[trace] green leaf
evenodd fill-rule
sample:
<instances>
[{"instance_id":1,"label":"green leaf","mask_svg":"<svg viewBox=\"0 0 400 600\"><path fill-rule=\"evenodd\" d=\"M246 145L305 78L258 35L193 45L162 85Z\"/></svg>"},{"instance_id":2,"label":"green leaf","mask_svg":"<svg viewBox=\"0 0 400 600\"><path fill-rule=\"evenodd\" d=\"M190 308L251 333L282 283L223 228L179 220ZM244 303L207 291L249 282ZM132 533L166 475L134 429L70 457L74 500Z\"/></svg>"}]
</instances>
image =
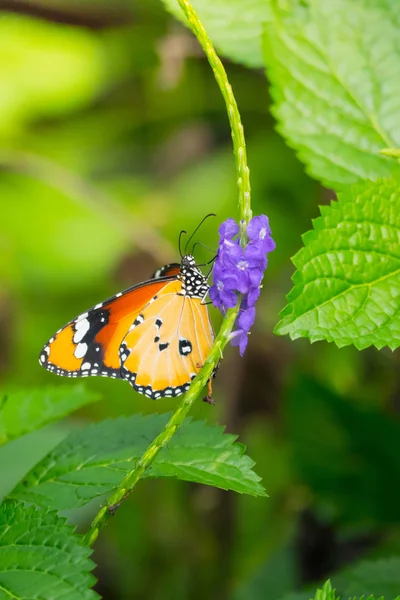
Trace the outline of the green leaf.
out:
<instances>
[{"instance_id":1,"label":"green leaf","mask_svg":"<svg viewBox=\"0 0 400 600\"><path fill-rule=\"evenodd\" d=\"M262 49L262 30L263 24L267 19L272 17L270 0L246 0L245 9L243 0L192 0L192 4L199 16L208 34L215 45L217 50L234 61L258 68L263 66ZM185 18L176 0L163 0L166 6L177 18L186 23Z\"/></svg>"},{"instance_id":2,"label":"green leaf","mask_svg":"<svg viewBox=\"0 0 400 600\"><path fill-rule=\"evenodd\" d=\"M369 595L382 596L386 599L399 598L400 582L400 557L393 557L393 558L376 561L369 560L358 563L358 564L343 571L337 576L333 578L337 589L342 591L342 597Z\"/></svg>"},{"instance_id":3,"label":"green leaf","mask_svg":"<svg viewBox=\"0 0 400 600\"><path fill-rule=\"evenodd\" d=\"M353 343L359 350L373 345L379 348L387 346L394 350L400 343L400 189L398 181L392 179L353 186L338 196L338 202L332 202L331 207L321 207L321 216L313 222L314 229L303 236L305 247L292 259L297 269L293 277L294 287L287 297L288 304L281 314L281 320L274 331L279 335L289 334L291 338L308 337L312 342L323 339L334 342L340 347Z\"/></svg>"},{"instance_id":4,"label":"green leaf","mask_svg":"<svg viewBox=\"0 0 400 600\"><path fill-rule=\"evenodd\" d=\"M62 509L78 507L85 504L95 497L103 495L116 488L126 474L166 424L170 415L139 415L102 422L73 433L42 460L11 493L11 497L29 501L39 505ZM183 480L197 482L252 495L265 495L265 491L259 482L260 478L252 471L253 461L244 454L244 446L234 442L235 436L223 433L223 429L200 422L186 421L180 430L176 433L167 447L160 452L145 477L176 477Z\"/></svg>"},{"instance_id":5,"label":"green leaf","mask_svg":"<svg viewBox=\"0 0 400 600\"><path fill-rule=\"evenodd\" d=\"M311 597L311 594L304 592L291 594L283 597L283 600L339 600L343 597L343 600L347 599L352 600L384 600L383 596L379 598L373 595L365 596L349 597L347 592L342 596L337 595L335 589L333 589L330 580L328 580L321 589L317 589L315 596ZM387 600L399 600L399 595L395 598L391 595L386 596Z\"/></svg>"},{"instance_id":6,"label":"green leaf","mask_svg":"<svg viewBox=\"0 0 400 600\"><path fill-rule=\"evenodd\" d=\"M49 423L58 420L85 405L100 400L99 394L87 390L83 384L43 388L31 390L23 390L3 396L0 406L0 445L40 428Z\"/></svg>"},{"instance_id":7,"label":"green leaf","mask_svg":"<svg viewBox=\"0 0 400 600\"><path fill-rule=\"evenodd\" d=\"M273 18L266 21L263 47L268 76L272 84L273 112L278 121L278 130L298 153L310 174L335 189L349 183L389 176L400 170L398 165L379 154L380 149L400 146L400 24L398 2L363 0L308 0L289 0L274 7Z\"/></svg>"},{"instance_id":8,"label":"green leaf","mask_svg":"<svg viewBox=\"0 0 400 600\"><path fill-rule=\"evenodd\" d=\"M91 588L96 580L90 573L94 566L89 557L91 550L81 544L80 537L73 534L73 529L66 524L65 520L58 517L55 512L48 512L13 501L6 501L0 508L0 600L52 600L56 599L71 600L94 600L99 597Z\"/></svg>"},{"instance_id":9,"label":"green leaf","mask_svg":"<svg viewBox=\"0 0 400 600\"><path fill-rule=\"evenodd\" d=\"M282 600L340 600L338 596L336 596L335 591L332 587L330 580L327 580L320 590L318 588L314 596L312 593L302 592L289 594L284 596Z\"/></svg>"},{"instance_id":10,"label":"green leaf","mask_svg":"<svg viewBox=\"0 0 400 600\"><path fill-rule=\"evenodd\" d=\"M336 600L335 590L333 590L331 584L330 580L328 580L321 589L318 589L315 595L315 600Z\"/></svg>"}]
</instances>

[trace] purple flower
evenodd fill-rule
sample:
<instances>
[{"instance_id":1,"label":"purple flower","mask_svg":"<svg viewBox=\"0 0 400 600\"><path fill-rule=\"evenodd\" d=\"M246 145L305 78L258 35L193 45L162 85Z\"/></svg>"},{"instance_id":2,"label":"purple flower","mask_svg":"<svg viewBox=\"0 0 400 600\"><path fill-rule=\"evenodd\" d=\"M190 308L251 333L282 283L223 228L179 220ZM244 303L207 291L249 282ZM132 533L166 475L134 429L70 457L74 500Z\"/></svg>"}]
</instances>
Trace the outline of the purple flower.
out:
<instances>
[{"instance_id":1,"label":"purple flower","mask_svg":"<svg viewBox=\"0 0 400 600\"><path fill-rule=\"evenodd\" d=\"M240 313L236 322L239 329L234 332L231 342L232 346L239 346L239 351L241 356L243 356L248 342L248 337L251 328L255 321L256 311L254 307L252 307L244 310Z\"/></svg>"},{"instance_id":2,"label":"purple flower","mask_svg":"<svg viewBox=\"0 0 400 600\"><path fill-rule=\"evenodd\" d=\"M226 239L231 239L236 235L237 235L239 231L239 227L235 221L231 217L224 222L220 225L219 230L220 237Z\"/></svg>"},{"instance_id":3,"label":"purple flower","mask_svg":"<svg viewBox=\"0 0 400 600\"><path fill-rule=\"evenodd\" d=\"M234 346L239 346L239 353L242 358L247 347L248 341L248 336L249 332L240 330L236 330L238 331L235 331L231 339L231 345Z\"/></svg>"},{"instance_id":4,"label":"purple flower","mask_svg":"<svg viewBox=\"0 0 400 600\"><path fill-rule=\"evenodd\" d=\"M260 294L260 286L268 263L267 253L275 249L275 243L271 236L271 232L268 217L262 215L253 218L247 227L246 231L249 241L245 248L241 247L238 237L239 227L233 219L229 219L220 225L219 229L220 237L218 252L213 271L214 284L210 287L210 297L214 305L224 313L227 309L235 306L238 299L238 294L243 294L241 308L236 324L237 329L232 335L232 345L239 346L239 350L242 357L247 345L249 331L255 320L255 310L254 306Z\"/></svg>"},{"instance_id":5,"label":"purple flower","mask_svg":"<svg viewBox=\"0 0 400 600\"><path fill-rule=\"evenodd\" d=\"M236 291L238 286L238 280L236 276L228 272L222 272L216 277L214 273L214 285L210 287L209 295L213 304L223 312L228 308L232 308L236 305L237 299Z\"/></svg>"},{"instance_id":6,"label":"purple flower","mask_svg":"<svg viewBox=\"0 0 400 600\"><path fill-rule=\"evenodd\" d=\"M271 230L269 224L269 218L265 215L261 215L252 218L247 228L247 235L250 240L255 241L260 241L264 246L265 252L270 252L274 250L276 246L274 241L271 235Z\"/></svg>"}]
</instances>

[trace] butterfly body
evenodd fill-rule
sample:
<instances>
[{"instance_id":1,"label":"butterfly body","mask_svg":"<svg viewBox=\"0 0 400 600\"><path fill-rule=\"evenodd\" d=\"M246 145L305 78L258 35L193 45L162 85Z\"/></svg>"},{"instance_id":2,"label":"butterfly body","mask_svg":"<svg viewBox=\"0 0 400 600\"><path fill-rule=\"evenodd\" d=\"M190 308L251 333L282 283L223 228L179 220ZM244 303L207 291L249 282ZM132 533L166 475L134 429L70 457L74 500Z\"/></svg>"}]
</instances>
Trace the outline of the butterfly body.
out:
<instances>
[{"instance_id":1,"label":"butterfly body","mask_svg":"<svg viewBox=\"0 0 400 600\"><path fill-rule=\"evenodd\" d=\"M105 376L127 380L140 393L150 398L174 397L186 392L208 355L214 336L207 309L204 301L209 289L206 279L191 255L185 255L180 264L172 264L161 268L147 281L118 294L99 304L70 322L55 334L44 347L39 359L40 364L48 370L58 375L70 377Z\"/></svg>"}]
</instances>

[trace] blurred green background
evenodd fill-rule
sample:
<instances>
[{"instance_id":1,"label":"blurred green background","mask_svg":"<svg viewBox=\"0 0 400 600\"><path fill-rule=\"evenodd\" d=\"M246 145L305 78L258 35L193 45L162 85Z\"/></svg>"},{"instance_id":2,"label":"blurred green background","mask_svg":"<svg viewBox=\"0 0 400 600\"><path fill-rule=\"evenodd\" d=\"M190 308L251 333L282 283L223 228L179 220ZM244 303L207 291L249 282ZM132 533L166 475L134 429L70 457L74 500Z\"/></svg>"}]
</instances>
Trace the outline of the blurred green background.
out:
<instances>
[{"instance_id":1,"label":"blurred green background","mask_svg":"<svg viewBox=\"0 0 400 600\"><path fill-rule=\"evenodd\" d=\"M166 13L160 0L128 1L15 0L3 3L0 18L0 371L2 391L59 383L55 376L40 368L37 358L42 345L59 327L84 310L116 292L148 277L157 266L178 258L177 238L180 229L192 230L207 212L217 212L218 218L207 222L198 239L216 248L218 223L229 216L237 217L235 171L225 107L208 64L191 34ZM329 202L335 195L307 177L295 155L275 132L265 74L224 61L243 117L251 169L254 213L268 213L277 247L272 255L246 357L240 359L236 349L227 349L215 383L216 408L198 402L193 416L224 424L246 444L270 497L260 500L178 481L143 481L100 537L95 550L99 593L106 599L278 599L287 592L319 580L364 556L386 556L400 547L399 522L400 463L399 436L400 385L397 355L387 351L340 349L326 343L292 342L271 335L291 285L291 257L301 246L301 236L319 213L318 206ZM91 378L86 385L102 393L104 400L81 411L75 419L18 440L0 450L0 491L2 495L67 432L83 423L124 414L171 410L176 402L164 400L154 403L137 394L124 382ZM94 510L90 506L77 519L80 530L84 531ZM198 249L198 261L211 256ZM212 311L216 328L221 316Z\"/></svg>"}]
</instances>

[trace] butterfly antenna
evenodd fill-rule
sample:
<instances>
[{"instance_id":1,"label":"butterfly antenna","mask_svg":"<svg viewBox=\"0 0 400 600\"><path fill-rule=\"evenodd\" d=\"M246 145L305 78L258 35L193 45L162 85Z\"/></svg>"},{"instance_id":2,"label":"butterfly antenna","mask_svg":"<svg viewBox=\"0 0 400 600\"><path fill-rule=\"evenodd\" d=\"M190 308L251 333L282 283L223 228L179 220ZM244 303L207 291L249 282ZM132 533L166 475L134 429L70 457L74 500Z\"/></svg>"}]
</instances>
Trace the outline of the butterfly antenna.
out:
<instances>
[{"instance_id":1,"label":"butterfly antenna","mask_svg":"<svg viewBox=\"0 0 400 600\"><path fill-rule=\"evenodd\" d=\"M201 267L210 265L211 264L216 260L217 256L217 254L215 254L215 256L209 261L205 263L196 264L197 267ZM212 269L214 267L211 267L211 271Z\"/></svg>"},{"instance_id":2,"label":"butterfly antenna","mask_svg":"<svg viewBox=\"0 0 400 600\"><path fill-rule=\"evenodd\" d=\"M204 248L215 254L215 250L204 244L200 242L195 242L192 248L192 255L194 255L194 251L196 246L199 245Z\"/></svg>"},{"instance_id":3,"label":"butterfly antenna","mask_svg":"<svg viewBox=\"0 0 400 600\"><path fill-rule=\"evenodd\" d=\"M178 241L178 245L179 249L180 257L183 258L183 256L181 248L181 238L183 234L186 234L187 236L187 232L186 230L182 230L179 235Z\"/></svg>"},{"instance_id":4,"label":"butterfly antenna","mask_svg":"<svg viewBox=\"0 0 400 600\"><path fill-rule=\"evenodd\" d=\"M187 241L185 247L184 252L186 255L188 245L202 225L206 220L207 219L212 216L214 217L217 215L213 213L209 213L203 218L199 224L195 229Z\"/></svg>"}]
</instances>

